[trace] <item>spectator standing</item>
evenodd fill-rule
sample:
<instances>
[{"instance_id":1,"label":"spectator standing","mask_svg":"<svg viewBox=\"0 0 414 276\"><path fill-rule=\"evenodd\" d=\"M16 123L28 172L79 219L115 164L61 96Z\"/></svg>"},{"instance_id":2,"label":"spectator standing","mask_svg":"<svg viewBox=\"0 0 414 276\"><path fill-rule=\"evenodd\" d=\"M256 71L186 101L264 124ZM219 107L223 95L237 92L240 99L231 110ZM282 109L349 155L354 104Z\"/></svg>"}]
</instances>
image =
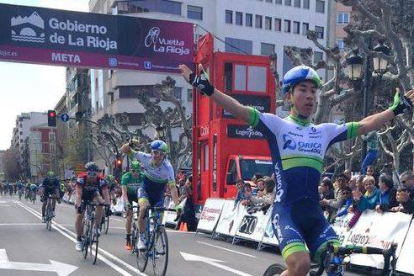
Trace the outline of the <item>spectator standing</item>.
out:
<instances>
[{"instance_id":1,"label":"spectator standing","mask_svg":"<svg viewBox=\"0 0 414 276\"><path fill-rule=\"evenodd\" d=\"M394 188L392 180L388 175L381 175L379 178L379 186L380 192L378 200L376 204L375 210L380 213L387 211L388 211L392 208L398 206L398 203L396 197L397 190Z\"/></svg>"},{"instance_id":2,"label":"spectator standing","mask_svg":"<svg viewBox=\"0 0 414 276\"><path fill-rule=\"evenodd\" d=\"M235 202L234 206L236 206L241 200L245 199L244 187L245 185L244 181L241 179L240 179L236 181L237 193L235 200Z\"/></svg>"},{"instance_id":3,"label":"spectator standing","mask_svg":"<svg viewBox=\"0 0 414 276\"><path fill-rule=\"evenodd\" d=\"M413 214L414 212L414 202L410 197L410 193L409 189L405 188L399 188L397 192L397 200L399 204L398 206L391 208L392 213L393 212L401 212L409 214Z\"/></svg>"},{"instance_id":4,"label":"spectator standing","mask_svg":"<svg viewBox=\"0 0 414 276\"><path fill-rule=\"evenodd\" d=\"M362 139L367 142L367 153L364 160L362 164L362 174L368 174L367 170L368 166L374 164L376 160L378 151L378 132L376 131L372 131L365 135L361 135Z\"/></svg>"},{"instance_id":5,"label":"spectator standing","mask_svg":"<svg viewBox=\"0 0 414 276\"><path fill-rule=\"evenodd\" d=\"M400 177L400 182L402 185L402 187L408 189L408 190L410 194L410 199L414 200L414 175L412 171L410 170L406 170L408 171L403 172Z\"/></svg>"},{"instance_id":6,"label":"spectator standing","mask_svg":"<svg viewBox=\"0 0 414 276\"><path fill-rule=\"evenodd\" d=\"M348 180L345 174L341 173L342 174L339 174L334 185L335 187L334 195L334 199L324 199L320 201L320 205L323 206L327 206L331 207L331 214L336 213L339 209L344 203L344 200L342 196L342 192L345 187L347 187Z\"/></svg>"},{"instance_id":7,"label":"spectator standing","mask_svg":"<svg viewBox=\"0 0 414 276\"><path fill-rule=\"evenodd\" d=\"M342 197L343 197L345 201L344 204L337 213L332 216L332 218L331 223L337 217L341 217L347 214L349 210L349 208L353 205L354 201L352 197L352 189L349 187L345 187L342 192Z\"/></svg>"}]
</instances>

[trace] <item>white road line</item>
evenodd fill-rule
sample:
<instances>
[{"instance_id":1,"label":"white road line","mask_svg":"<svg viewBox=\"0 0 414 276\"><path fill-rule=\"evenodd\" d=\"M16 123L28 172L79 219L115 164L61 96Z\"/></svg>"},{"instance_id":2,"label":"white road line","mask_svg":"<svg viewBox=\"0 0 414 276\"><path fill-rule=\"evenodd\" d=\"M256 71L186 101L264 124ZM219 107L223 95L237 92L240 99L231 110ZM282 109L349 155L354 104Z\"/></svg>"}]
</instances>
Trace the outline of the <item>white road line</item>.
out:
<instances>
[{"instance_id":1,"label":"white road line","mask_svg":"<svg viewBox=\"0 0 414 276\"><path fill-rule=\"evenodd\" d=\"M253 258L257 258L258 257L249 254L240 252L226 248L210 244L205 242L197 241L197 243L199 243L212 247L220 249L234 253Z\"/></svg>"},{"instance_id":2,"label":"white road line","mask_svg":"<svg viewBox=\"0 0 414 276\"><path fill-rule=\"evenodd\" d=\"M112 268L117 271L121 274L127 276L131 276L133 275L129 273L106 258L101 255L102 253L106 255L116 261L122 264L139 275L144 276L149 276L143 273L142 273L137 269L123 261L106 251L100 248L99 249L99 253L98 258ZM53 226L53 228L66 237L75 243L76 243L76 239L74 238L76 234L55 222L52 222ZM23 204L19 204L20 206L40 219L41 219L41 215L35 210ZM64 232L65 231L71 234L72 236Z\"/></svg>"},{"instance_id":3,"label":"white road line","mask_svg":"<svg viewBox=\"0 0 414 276\"><path fill-rule=\"evenodd\" d=\"M39 223L0 223L0 226L41 226L45 224Z\"/></svg>"}]
</instances>

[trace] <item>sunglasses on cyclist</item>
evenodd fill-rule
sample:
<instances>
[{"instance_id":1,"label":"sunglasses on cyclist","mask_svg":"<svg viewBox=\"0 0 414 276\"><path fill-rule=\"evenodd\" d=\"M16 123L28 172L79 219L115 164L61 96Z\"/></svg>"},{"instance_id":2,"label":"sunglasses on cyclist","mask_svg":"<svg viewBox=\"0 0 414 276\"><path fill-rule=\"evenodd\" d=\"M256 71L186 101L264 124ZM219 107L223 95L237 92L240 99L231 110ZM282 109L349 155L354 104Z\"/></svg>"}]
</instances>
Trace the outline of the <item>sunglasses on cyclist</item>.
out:
<instances>
[{"instance_id":1,"label":"sunglasses on cyclist","mask_svg":"<svg viewBox=\"0 0 414 276\"><path fill-rule=\"evenodd\" d=\"M158 155L156 156L160 155L163 155L163 152L158 150L152 150L153 155Z\"/></svg>"},{"instance_id":2,"label":"sunglasses on cyclist","mask_svg":"<svg viewBox=\"0 0 414 276\"><path fill-rule=\"evenodd\" d=\"M94 171L87 171L87 176L92 177L94 177L98 174Z\"/></svg>"},{"instance_id":3,"label":"sunglasses on cyclist","mask_svg":"<svg viewBox=\"0 0 414 276\"><path fill-rule=\"evenodd\" d=\"M139 170L136 170L132 169L131 172L133 173L137 172L138 174Z\"/></svg>"}]
</instances>

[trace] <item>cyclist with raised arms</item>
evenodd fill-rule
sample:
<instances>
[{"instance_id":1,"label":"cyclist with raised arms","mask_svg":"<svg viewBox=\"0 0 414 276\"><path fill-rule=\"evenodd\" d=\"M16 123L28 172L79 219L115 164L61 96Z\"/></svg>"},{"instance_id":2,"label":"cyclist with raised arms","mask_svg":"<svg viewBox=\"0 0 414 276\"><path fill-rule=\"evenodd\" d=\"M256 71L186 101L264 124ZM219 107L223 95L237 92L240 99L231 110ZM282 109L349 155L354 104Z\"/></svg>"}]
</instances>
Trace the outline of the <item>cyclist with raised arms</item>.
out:
<instances>
[{"instance_id":1,"label":"cyclist with raised arms","mask_svg":"<svg viewBox=\"0 0 414 276\"><path fill-rule=\"evenodd\" d=\"M76 181L75 192L75 205L76 213L75 228L77 236L76 249L78 252L82 251L83 244L82 243L82 222L86 208L83 208L82 202L88 201L93 202L97 202L101 204L105 203L109 206L110 200L106 180L99 174L100 170L96 163L92 162L88 162L85 166L85 172L79 174ZM103 206L97 206L96 209L95 225L98 230L99 235L99 229L103 214Z\"/></svg>"},{"instance_id":2,"label":"cyclist with raised arms","mask_svg":"<svg viewBox=\"0 0 414 276\"><path fill-rule=\"evenodd\" d=\"M199 71L203 73L197 76L185 65L180 65L181 72L186 81L208 96L218 104L236 117L249 124L263 133L268 142L274 167L277 190L273 206L272 223L274 232L279 241L279 246L288 268L280 275L287 276L303 276L308 274L311 264L311 256L318 260L326 247L328 241L337 242L338 238L335 232L324 217L319 206L318 187L325 153L332 144L347 139L351 139L379 128L409 107L414 100L414 90L409 91L403 98L397 93L394 98L394 104L385 111L370 116L358 122L353 122L340 125L329 123L315 125L311 123L311 116L316 107L317 89L321 87L321 80L317 74L312 68L305 66L297 66L288 71L283 78L283 93L291 107L290 115L284 119L270 113L261 113L255 109L241 104L231 97L214 88L210 83L200 64Z\"/></svg>"},{"instance_id":3,"label":"cyclist with raised arms","mask_svg":"<svg viewBox=\"0 0 414 276\"><path fill-rule=\"evenodd\" d=\"M131 168L130 172L127 172L123 174L121 182L122 190L122 194L125 210L127 214L126 221L126 249L130 252L132 249L131 238L131 234L133 211L132 206L133 202L138 202L138 190L142 185L143 179L143 175L141 172L141 164L137 161L131 161Z\"/></svg>"},{"instance_id":4,"label":"cyclist with raised arms","mask_svg":"<svg viewBox=\"0 0 414 276\"><path fill-rule=\"evenodd\" d=\"M173 201L176 205L176 209L180 209L178 195L173 168L166 156L168 152L168 145L164 142L160 140L156 140L151 143L152 154L148 154L139 151L135 152L132 148L137 141L134 140L129 143L122 146L121 153L132 154L134 159L138 160L144 168L143 185L138 191L138 202L140 211L138 220L139 228L138 250L145 250L145 211L147 207L154 206L163 207L165 185L169 184Z\"/></svg>"}]
</instances>

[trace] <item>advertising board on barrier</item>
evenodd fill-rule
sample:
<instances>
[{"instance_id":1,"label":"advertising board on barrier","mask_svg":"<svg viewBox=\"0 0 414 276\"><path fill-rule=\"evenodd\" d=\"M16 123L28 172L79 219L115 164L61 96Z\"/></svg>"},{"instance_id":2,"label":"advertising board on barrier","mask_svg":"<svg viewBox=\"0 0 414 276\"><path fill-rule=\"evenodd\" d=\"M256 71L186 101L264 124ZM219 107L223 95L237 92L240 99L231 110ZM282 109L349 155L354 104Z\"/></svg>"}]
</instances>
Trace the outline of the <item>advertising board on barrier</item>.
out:
<instances>
[{"instance_id":1,"label":"advertising board on barrier","mask_svg":"<svg viewBox=\"0 0 414 276\"><path fill-rule=\"evenodd\" d=\"M200 217L197 228L197 232L199 231L206 232L210 233L213 232L219 219L225 200L223 199L218 199L210 198L206 200L206 201L201 214Z\"/></svg>"},{"instance_id":2,"label":"advertising board on barrier","mask_svg":"<svg viewBox=\"0 0 414 276\"><path fill-rule=\"evenodd\" d=\"M255 241L259 242L262 241L263 235L265 231L267 225L270 218L270 213L267 211L265 215L263 211L259 211L250 214L245 211L245 213L241 221L237 230L236 236Z\"/></svg>"},{"instance_id":3,"label":"advertising board on barrier","mask_svg":"<svg viewBox=\"0 0 414 276\"><path fill-rule=\"evenodd\" d=\"M408 232L397 261L396 270L400 272L408 273L409 274L414 275L414 227L412 223L408 231Z\"/></svg>"},{"instance_id":4,"label":"advertising board on barrier","mask_svg":"<svg viewBox=\"0 0 414 276\"><path fill-rule=\"evenodd\" d=\"M35 7L0 4L0 60L77 67L100 68L157 71L179 73L178 65L183 63L191 66L194 45L193 36L193 24L124 16L65 11Z\"/></svg>"},{"instance_id":5,"label":"advertising board on barrier","mask_svg":"<svg viewBox=\"0 0 414 276\"><path fill-rule=\"evenodd\" d=\"M222 235L234 237L236 233L238 224L235 224L236 221L240 221L236 219L238 215L237 209L240 208L241 204L239 204L235 206L235 201L233 200L226 200L223 206L219 221L218 220L217 226L214 232Z\"/></svg>"},{"instance_id":6,"label":"advertising board on barrier","mask_svg":"<svg viewBox=\"0 0 414 276\"><path fill-rule=\"evenodd\" d=\"M398 257L403 242L408 230L412 216L402 213L392 213L388 212L381 214L371 210L368 210L363 213L354 227L348 231L345 232L344 236L343 245L351 244L365 246L370 246L384 249L389 248L392 243L398 243L398 247L396 253ZM382 255L352 254L351 261L352 264L382 269L384 262Z\"/></svg>"}]
</instances>

